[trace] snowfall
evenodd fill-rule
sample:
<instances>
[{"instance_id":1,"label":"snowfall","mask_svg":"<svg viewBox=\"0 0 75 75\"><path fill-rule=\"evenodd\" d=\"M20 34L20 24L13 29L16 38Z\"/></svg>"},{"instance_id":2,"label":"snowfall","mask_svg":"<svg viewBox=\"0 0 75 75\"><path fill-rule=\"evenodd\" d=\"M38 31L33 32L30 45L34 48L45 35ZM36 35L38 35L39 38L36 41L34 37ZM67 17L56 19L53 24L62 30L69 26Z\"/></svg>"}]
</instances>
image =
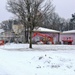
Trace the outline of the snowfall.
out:
<instances>
[{"instance_id":1,"label":"snowfall","mask_svg":"<svg viewBox=\"0 0 75 75\"><path fill-rule=\"evenodd\" d=\"M32 49L29 48L29 44L16 44L12 43L10 44L6 44L2 46L0 46L0 75L75 75L75 46L73 45L36 45L34 44Z\"/></svg>"}]
</instances>

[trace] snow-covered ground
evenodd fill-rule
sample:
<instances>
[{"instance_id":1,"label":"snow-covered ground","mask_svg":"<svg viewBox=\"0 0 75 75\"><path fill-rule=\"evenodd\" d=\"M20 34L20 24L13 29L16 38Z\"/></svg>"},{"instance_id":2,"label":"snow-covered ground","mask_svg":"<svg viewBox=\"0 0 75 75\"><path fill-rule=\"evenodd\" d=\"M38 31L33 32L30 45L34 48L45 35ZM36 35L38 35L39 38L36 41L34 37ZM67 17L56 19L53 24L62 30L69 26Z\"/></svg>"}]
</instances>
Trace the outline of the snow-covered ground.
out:
<instances>
[{"instance_id":1,"label":"snow-covered ground","mask_svg":"<svg viewBox=\"0 0 75 75\"><path fill-rule=\"evenodd\" d=\"M28 47L30 46L27 44L7 44L3 46L0 46L0 75L75 75L75 46L73 45L33 45L33 49L29 49Z\"/></svg>"}]
</instances>

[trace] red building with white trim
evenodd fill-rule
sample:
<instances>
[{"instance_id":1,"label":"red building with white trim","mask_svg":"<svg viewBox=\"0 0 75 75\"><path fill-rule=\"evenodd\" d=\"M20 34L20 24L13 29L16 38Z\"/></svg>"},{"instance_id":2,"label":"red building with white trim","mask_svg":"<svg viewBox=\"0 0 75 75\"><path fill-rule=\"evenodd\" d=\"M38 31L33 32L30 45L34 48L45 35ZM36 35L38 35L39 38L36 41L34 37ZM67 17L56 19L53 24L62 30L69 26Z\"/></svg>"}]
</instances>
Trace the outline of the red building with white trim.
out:
<instances>
[{"instance_id":1,"label":"red building with white trim","mask_svg":"<svg viewBox=\"0 0 75 75\"><path fill-rule=\"evenodd\" d=\"M43 42L43 44L45 44L49 43L54 44L58 42L59 42L59 36L60 38L59 34L60 36L60 31L49 29L41 27L38 27L33 30L33 34L32 38L33 36L32 40L35 42Z\"/></svg>"},{"instance_id":2,"label":"red building with white trim","mask_svg":"<svg viewBox=\"0 0 75 75\"><path fill-rule=\"evenodd\" d=\"M70 30L68 31L64 31L64 32L60 34L60 41L64 44L66 44L75 45L75 30Z\"/></svg>"}]
</instances>

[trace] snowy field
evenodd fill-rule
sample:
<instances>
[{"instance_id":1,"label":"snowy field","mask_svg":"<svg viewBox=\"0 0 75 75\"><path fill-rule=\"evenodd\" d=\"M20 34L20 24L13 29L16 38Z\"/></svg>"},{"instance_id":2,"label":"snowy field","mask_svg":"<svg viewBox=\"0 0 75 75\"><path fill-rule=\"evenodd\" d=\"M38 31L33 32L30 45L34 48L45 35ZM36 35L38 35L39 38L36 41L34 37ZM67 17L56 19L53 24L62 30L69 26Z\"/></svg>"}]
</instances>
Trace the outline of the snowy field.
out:
<instances>
[{"instance_id":1,"label":"snowy field","mask_svg":"<svg viewBox=\"0 0 75 75\"><path fill-rule=\"evenodd\" d=\"M3 46L0 46L0 75L75 75L75 46L73 45L33 45L33 49L29 49L28 47L30 46L27 44L7 44Z\"/></svg>"}]
</instances>

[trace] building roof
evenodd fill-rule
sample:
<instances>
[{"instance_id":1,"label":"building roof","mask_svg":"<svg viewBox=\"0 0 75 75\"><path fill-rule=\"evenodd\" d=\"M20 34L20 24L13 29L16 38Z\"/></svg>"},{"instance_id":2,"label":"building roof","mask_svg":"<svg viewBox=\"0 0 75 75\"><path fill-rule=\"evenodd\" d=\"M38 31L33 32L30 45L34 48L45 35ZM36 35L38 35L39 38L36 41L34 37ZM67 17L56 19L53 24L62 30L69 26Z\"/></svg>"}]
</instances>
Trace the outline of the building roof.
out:
<instances>
[{"instance_id":1,"label":"building roof","mask_svg":"<svg viewBox=\"0 0 75 75\"><path fill-rule=\"evenodd\" d=\"M60 31L55 30L46 28L40 27L35 28L33 31L36 32L47 32L56 33L60 33Z\"/></svg>"},{"instance_id":2,"label":"building roof","mask_svg":"<svg viewBox=\"0 0 75 75\"><path fill-rule=\"evenodd\" d=\"M66 31L63 31L64 34L69 33L75 33L75 30L70 30Z\"/></svg>"}]
</instances>

